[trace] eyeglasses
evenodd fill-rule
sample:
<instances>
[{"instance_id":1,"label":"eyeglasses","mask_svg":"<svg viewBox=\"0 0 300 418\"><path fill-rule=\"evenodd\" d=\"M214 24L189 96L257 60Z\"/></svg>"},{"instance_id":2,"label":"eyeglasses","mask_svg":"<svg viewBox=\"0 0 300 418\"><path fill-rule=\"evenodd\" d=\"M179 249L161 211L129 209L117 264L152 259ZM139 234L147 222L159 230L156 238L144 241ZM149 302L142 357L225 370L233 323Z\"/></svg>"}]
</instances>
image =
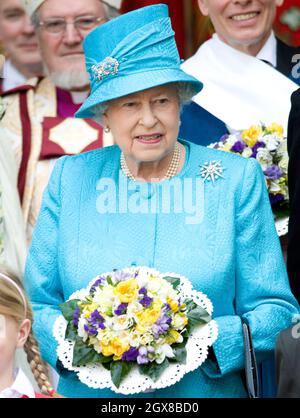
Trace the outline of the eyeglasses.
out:
<instances>
[{"instance_id":1,"label":"eyeglasses","mask_svg":"<svg viewBox=\"0 0 300 418\"><path fill-rule=\"evenodd\" d=\"M80 17L75 18L72 22L68 22L63 18L56 18L50 19L43 21L41 21L37 24L49 33L58 35L64 33L66 30L67 24L73 24L77 31L87 31L94 28L101 23L106 21L105 17L86 16Z\"/></svg>"}]
</instances>

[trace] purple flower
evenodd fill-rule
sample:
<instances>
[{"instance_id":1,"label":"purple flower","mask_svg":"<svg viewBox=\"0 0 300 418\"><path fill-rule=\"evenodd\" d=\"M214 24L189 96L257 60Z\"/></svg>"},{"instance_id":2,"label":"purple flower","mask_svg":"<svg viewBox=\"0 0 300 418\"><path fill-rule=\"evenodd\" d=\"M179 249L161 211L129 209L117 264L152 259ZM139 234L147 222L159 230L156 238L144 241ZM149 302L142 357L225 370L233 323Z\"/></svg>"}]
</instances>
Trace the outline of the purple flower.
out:
<instances>
[{"instance_id":1,"label":"purple flower","mask_svg":"<svg viewBox=\"0 0 300 418\"><path fill-rule=\"evenodd\" d=\"M145 307L148 308L151 304L153 300L154 299L146 295L138 302L141 304Z\"/></svg>"},{"instance_id":2,"label":"purple flower","mask_svg":"<svg viewBox=\"0 0 300 418\"><path fill-rule=\"evenodd\" d=\"M159 338L161 336L160 335L164 334L168 331L172 321L172 318L165 313L163 313L156 322L153 326L152 328L154 335L155 338Z\"/></svg>"},{"instance_id":3,"label":"purple flower","mask_svg":"<svg viewBox=\"0 0 300 418\"><path fill-rule=\"evenodd\" d=\"M167 303L166 302L163 306L162 310L165 312L170 311L171 311L171 308L169 304Z\"/></svg>"},{"instance_id":4,"label":"purple flower","mask_svg":"<svg viewBox=\"0 0 300 418\"><path fill-rule=\"evenodd\" d=\"M121 303L118 307L114 312L117 316L119 316L125 314L128 306L128 303Z\"/></svg>"},{"instance_id":5,"label":"purple flower","mask_svg":"<svg viewBox=\"0 0 300 418\"><path fill-rule=\"evenodd\" d=\"M90 294L93 294L96 290L97 287L104 284L106 282L106 278L103 276L98 276L97 280L94 283L91 287L90 290Z\"/></svg>"},{"instance_id":6,"label":"purple flower","mask_svg":"<svg viewBox=\"0 0 300 418\"><path fill-rule=\"evenodd\" d=\"M105 329L104 320L104 319L98 310L94 310L91 314L87 321L89 323L84 325L84 330L93 336L97 335L98 331L98 329L102 329L103 331Z\"/></svg>"},{"instance_id":7,"label":"purple flower","mask_svg":"<svg viewBox=\"0 0 300 418\"><path fill-rule=\"evenodd\" d=\"M149 358L148 354L154 353L154 351L155 351L153 347L147 347L143 346L141 347L140 347L138 351L139 351L139 355L137 357L137 363L141 365L142 364L146 364L150 362L150 358Z\"/></svg>"},{"instance_id":8,"label":"purple flower","mask_svg":"<svg viewBox=\"0 0 300 418\"><path fill-rule=\"evenodd\" d=\"M92 327L89 326L85 324L84 326L84 330L90 335L93 336L97 335L97 330Z\"/></svg>"},{"instance_id":9,"label":"purple flower","mask_svg":"<svg viewBox=\"0 0 300 418\"><path fill-rule=\"evenodd\" d=\"M265 170L264 169L264 174L266 175L268 179L275 180L279 179L283 174L282 170L276 165L272 165Z\"/></svg>"},{"instance_id":10,"label":"purple flower","mask_svg":"<svg viewBox=\"0 0 300 418\"><path fill-rule=\"evenodd\" d=\"M223 142L223 143L228 139L229 135L227 134L223 134L225 135L222 135L219 141L219 142Z\"/></svg>"},{"instance_id":11,"label":"purple flower","mask_svg":"<svg viewBox=\"0 0 300 418\"><path fill-rule=\"evenodd\" d=\"M123 361L133 362L136 361L139 354L139 350L137 348L131 347L129 350L123 353L122 358Z\"/></svg>"},{"instance_id":12,"label":"purple flower","mask_svg":"<svg viewBox=\"0 0 300 418\"><path fill-rule=\"evenodd\" d=\"M131 278L131 274L129 273L127 273L121 270L116 270L113 275L114 280L117 282L125 281Z\"/></svg>"},{"instance_id":13,"label":"purple flower","mask_svg":"<svg viewBox=\"0 0 300 418\"><path fill-rule=\"evenodd\" d=\"M76 307L73 313L73 318L72 322L75 327L78 327L78 323L80 315L80 308L78 307Z\"/></svg>"},{"instance_id":14,"label":"purple flower","mask_svg":"<svg viewBox=\"0 0 300 418\"><path fill-rule=\"evenodd\" d=\"M142 287L139 291L139 292L137 293L146 295L147 293L147 289L144 287Z\"/></svg>"},{"instance_id":15,"label":"purple flower","mask_svg":"<svg viewBox=\"0 0 300 418\"><path fill-rule=\"evenodd\" d=\"M283 194L269 194L269 196L270 202L272 206L279 202L280 201L284 200L285 198Z\"/></svg>"},{"instance_id":16,"label":"purple flower","mask_svg":"<svg viewBox=\"0 0 300 418\"><path fill-rule=\"evenodd\" d=\"M264 142L260 141L258 141L252 148L252 153L251 157L254 158L256 158L257 154L259 148L265 148L266 144Z\"/></svg>"},{"instance_id":17,"label":"purple flower","mask_svg":"<svg viewBox=\"0 0 300 418\"><path fill-rule=\"evenodd\" d=\"M242 153L245 148L245 143L242 141L238 141L231 147L231 151L238 153Z\"/></svg>"}]
</instances>

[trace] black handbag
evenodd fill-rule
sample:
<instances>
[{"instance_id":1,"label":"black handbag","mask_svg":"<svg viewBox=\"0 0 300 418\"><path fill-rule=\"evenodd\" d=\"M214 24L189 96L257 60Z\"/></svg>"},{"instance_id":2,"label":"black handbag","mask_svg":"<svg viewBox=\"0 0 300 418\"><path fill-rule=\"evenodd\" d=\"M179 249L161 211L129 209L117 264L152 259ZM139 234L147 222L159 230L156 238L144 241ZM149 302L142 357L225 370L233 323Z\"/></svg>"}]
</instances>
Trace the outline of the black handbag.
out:
<instances>
[{"instance_id":1,"label":"black handbag","mask_svg":"<svg viewBox=\"0 0 300 418\"><path fill-rule=\"evenodd\" d=\"M257 365L255 353L250 329L249 324L242 318L242 327L244 344L245 366L245 380L249 398L260 398L260 390L258 370Z\"/></svg>"}]
</instances>

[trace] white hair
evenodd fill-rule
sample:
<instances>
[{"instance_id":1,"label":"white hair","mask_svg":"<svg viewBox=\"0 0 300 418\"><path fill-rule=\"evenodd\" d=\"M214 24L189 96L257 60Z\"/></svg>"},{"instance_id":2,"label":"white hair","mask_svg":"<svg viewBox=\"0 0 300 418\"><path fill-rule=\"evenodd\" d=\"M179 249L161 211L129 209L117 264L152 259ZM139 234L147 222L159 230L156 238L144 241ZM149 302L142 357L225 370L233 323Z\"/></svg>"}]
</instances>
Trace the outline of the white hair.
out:
<instances>
[{"instance_id":1,"label":"white hair","mask_svg":"<svg viewBox=\"0 0 300 418\"><path fill-rule=\"evenodd\" d=\"M99 0L102 4L104 9L107 20L110 20L118 16L119 14L118 10L109 5L105 0ZM39 27L40 18L39 13L39 8L35 10L31 17L31 21L34 27L37 28Z\"/></svg>"},{"instance_id":2,"label":"white hair","mask_svg":"<svg viewBox=\"0 0 300 418\"><path fill-rule=\"evenodd\" d=\"M182 107L186 104L190 102L192 98L195 94L195 90L192 84L193 83L185 82L177 82L173 83L169 83L176 85L179 100L180 110L181 112ZM103 116L104 114L107 110L109 106L110 101L108 101L95 105L91 110L91 111L95 116L93 117L94 121L103 126Z\"/></svg>"}]
</instances>

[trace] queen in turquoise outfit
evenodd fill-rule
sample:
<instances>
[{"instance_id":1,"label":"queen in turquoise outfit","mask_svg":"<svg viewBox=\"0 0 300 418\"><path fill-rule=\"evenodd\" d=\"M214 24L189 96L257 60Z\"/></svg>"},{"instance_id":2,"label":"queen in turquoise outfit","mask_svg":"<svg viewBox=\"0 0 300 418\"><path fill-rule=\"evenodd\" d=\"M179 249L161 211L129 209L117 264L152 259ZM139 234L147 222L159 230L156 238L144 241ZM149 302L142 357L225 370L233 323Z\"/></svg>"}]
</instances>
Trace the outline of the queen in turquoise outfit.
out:
<instances>
[{"instance_id":1,"label":"queen in turquoise outfit","mask_svg":"<svg viewBox=\"0 0 300 418\"><path fill-rule=\"evenodd\" d=\"M163 272L176 272L189 278L195 289L207 294L213 303L219 334L210 356L202 366L171 387L139 395L145 397L247 397L240 373L244 366L242 317L249 322L259 362L268 357L274 348L276 337L280 330L290 325L294 314L298 314L298 306L290 290L262 172L256 161L196 145L178 138L180 106L183 97L190 96L201 90L201 83L182 72L166 5L157 5L136 10L103 25L89 34L84 43L87 66L91 76L91 94L78 112L77 117L95 117L113 134L116 145L75 156L63 157L57 162L45 193L39 218L34 233L26 269L26 282L35 314L34 330L39 341L44 359L60 372L58 391L66 397L120 397L110 390L91 389L81 383L75 374L62 369L57 362L56 343L52 333L54 321L60 313L59 306L75 291L86 286L91 279L101 273L134 265L153 267Z\"/></svg>"}]
</instances>

